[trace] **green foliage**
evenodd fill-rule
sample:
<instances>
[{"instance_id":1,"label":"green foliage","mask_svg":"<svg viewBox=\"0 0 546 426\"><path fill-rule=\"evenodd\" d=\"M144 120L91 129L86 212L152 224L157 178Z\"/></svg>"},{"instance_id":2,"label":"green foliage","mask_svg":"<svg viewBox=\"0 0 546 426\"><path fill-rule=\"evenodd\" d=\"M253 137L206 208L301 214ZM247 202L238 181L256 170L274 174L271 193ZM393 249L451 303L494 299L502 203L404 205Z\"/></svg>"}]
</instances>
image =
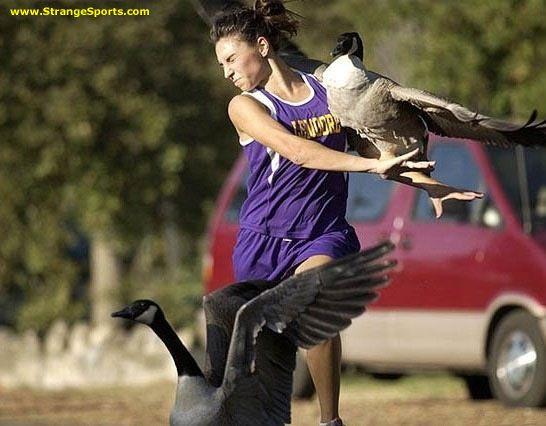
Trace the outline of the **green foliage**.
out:
<instances>
[{"instance_id":1,"label":"green foliage","mask_svg":"<svg viewBox=\"0 0 546 426\"><path fill-rule=\"evenodd\" d=\"M71 307L71 290L81 273L76 262L65 255L71 236L65 224L69 222L89 236L98 233L108 235L121 253L130 253L143 235L161 232L164 221L163 206L168 202L175 208L169 220L177 222L185 234L196 236L202 232L206 218L205 211L221 182L226 169L237 153L225 117L225 91L213 88L221 77L212 65L215 61L206 34L207 30L187 1L160 0L146 3L152 12L148 17L54 18L22 18L9 16L6 7L37 6L14 1L3 4L0 13L0 88L3 98L0 115L0 229L10 230L0 244L0 295L27 306L15 320L22 329L30 325L46 327L57 316L82 311ZM71 2L54 2L56 7L82 7Z\"/></svg>"},{"instance_id":2,"label":"green foliage","mask_svg":"<svg viewBox=\"0 0 546 426\"><path fill-rule=\"evenodd\" d=\"M196 311L201 305L203 290L200 278L199 262L195 262L184 265L169 265L167 261L169 249L164 238L158 235L151 235L142 239L130 263L131 267L127 272L120 296L120 304L133 302L131 301L144 298L154 300L159 303L168 314L170 322L177 328L186 327L193 323Z\"/></svg>"},{"instance_id":3,"label":"green foliage","mask_svg":"<svg viewBox=\"0 0 546 426\"><path fill-rule=\"evenodd\" d=\"M406 22L412 22L412 31L405 41L401 52L405 52L404 63L411 67L411 82L416 86L451 97L455 100L496 116L526 120L533 108L538 108L545 112L543 107L546 94L546 53L543 47L546 40L546 21L542 18L546 4L545 0L513 0L473 2L469 0L454 2L438 2L422 0L411 3L399 0L400 19Z\"/></svg>"}]
</instances>

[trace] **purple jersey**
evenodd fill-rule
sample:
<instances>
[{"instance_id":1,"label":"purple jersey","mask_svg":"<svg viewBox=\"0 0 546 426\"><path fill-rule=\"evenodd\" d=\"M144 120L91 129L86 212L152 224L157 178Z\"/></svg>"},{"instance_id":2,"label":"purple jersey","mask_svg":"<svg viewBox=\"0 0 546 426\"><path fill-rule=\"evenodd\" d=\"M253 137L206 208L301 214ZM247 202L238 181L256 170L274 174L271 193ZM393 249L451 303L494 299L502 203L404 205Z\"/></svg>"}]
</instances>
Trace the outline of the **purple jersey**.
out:
<instances>
[{"instance_id":1,"label":"purple jersey","mask_svg":"<svg viewBox=\"0 0 546 426\"><path fill-rule=\"evenodd\" d=\"M329 172L303 168L282 157L277 153L254 140L240 140L248 160L250 171L247 184L248 197L241 208L240 227L271 236L302 239L312 238L323 233L346 228L347 174L340 172ZM244 94L253 97L268 108L272 117L294 134L320 143L332 149L339 151L346 151L346 137L338 120L333 117L328 108L325 88L311 75L300 73L311 92L307 99L296 103L283 100L260 87Z\"/></svg>"}]
</instances>

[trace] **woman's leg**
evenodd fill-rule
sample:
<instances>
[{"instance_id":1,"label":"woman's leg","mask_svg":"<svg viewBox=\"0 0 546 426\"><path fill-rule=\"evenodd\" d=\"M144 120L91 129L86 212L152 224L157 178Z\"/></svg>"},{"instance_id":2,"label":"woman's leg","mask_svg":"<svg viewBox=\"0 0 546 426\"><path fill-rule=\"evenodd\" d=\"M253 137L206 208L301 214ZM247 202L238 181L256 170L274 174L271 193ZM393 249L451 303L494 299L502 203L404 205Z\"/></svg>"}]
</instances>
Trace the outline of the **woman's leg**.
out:
<instances>
[{"instance_id":1,"label":"woman's leg","mask_svg":"<svg viewBox=\"0 0 546 426\"><path fill-rule=\"evenodd\" d=\"M307 363L316 388L321 410L321 422L327 422L339 417L340 366L341 362L341 341L339 335L312 348L307 351ZM311 268L325 264L334 259L325 255L316 255L309 258L298 266L295 272L297 274Z\"/></svg>"}]
</instances>

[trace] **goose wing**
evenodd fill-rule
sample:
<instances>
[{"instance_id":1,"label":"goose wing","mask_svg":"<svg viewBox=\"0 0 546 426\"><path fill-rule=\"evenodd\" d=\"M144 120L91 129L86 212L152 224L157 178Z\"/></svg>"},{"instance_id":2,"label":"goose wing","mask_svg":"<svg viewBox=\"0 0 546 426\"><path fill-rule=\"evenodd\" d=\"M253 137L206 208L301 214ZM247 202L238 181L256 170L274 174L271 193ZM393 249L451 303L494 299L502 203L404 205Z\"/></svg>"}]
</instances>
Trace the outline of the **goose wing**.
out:
<instances>
[{"instance_id":1,"label":"goose wing","mask_svg":"<svg viewBox=\"0 0 546 426\"><path fill-rule=\"evenodd\" d=\"M347 258L336 261L339 265L328 265L308 271L310 276L305 278L306 282L295 284L300 287L312 281L314 289L314 299L308 304L299 308L299 312L287 325L284 334L297 346L307 349L333 337L351 324L352 319L365 311L366 307L378 298L378 290L387 285L388 277L385 273L397 263L391 260L378 260L394 248L391 242L386 242L354 255L353 259ZM292 280L297 281L298 276L294 276Z\"/></svg>"},{"instance_id":2,"label":"goose wing","mask_svg":"<svg viewBox=\"0 0 546 426\"><path fill-rule=\"evenodd\" d=\"M226 394L238 399L238 386L254 376L257 337L265 328L280 333L287 329L287 337L294 342L306 347L315 345L331 337L350 324L351 319L362 313L367 305L377 298L377 290L386 284L387 276L383 273L395 264L391 261L376 261L393 249L392 243L385 243L371 249L343 258L294 276L269 289L241 307L237 314L229 350L222 388ZM289 398L290 390L286 388L286 397Z\"/></svg>"},{"instance_id":3,"label":"goose wing","mask_svg":"<svg viewBox=\"0 0 546 426\"><path fill-rule=\"evenodd\" d=\"M381 157L381 152L366 136L362 134L358 134L355 130L349 127L344 127L347 137L347 142L349 151L355 151L361 156L368 158L377 158L377 159Z\"/></svg>"},{"instance_id":4,"label":"goose wing","mask_svg":"<svg viewBox=\"0 0 546 426\"><path fill-rule=\"evenodd\" d=\"M529 120L523 125L518 125L486 116L470 110L461 105L436 96L428 92L416 89L404 87L393 83L390 88L390 93L394 100L410 103L424 112L424 116L431 131L442 136L473 139L487 144L505 147L510 147L517 144L527 146L537 145L546 146L546 121L536 122L537 114L534 110Z\"/></svg>"}]
</instances>

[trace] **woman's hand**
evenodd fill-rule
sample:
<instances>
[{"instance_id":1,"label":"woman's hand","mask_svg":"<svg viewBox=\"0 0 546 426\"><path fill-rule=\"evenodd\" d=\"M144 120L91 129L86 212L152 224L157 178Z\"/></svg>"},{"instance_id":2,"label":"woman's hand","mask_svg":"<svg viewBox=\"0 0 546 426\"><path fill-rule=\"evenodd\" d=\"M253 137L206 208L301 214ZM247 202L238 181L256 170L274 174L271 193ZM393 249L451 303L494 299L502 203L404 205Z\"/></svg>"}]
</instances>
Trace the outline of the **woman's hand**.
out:
<instances>
[{"instance_id":1,"label":"woman's hand","mask_svg":"<svg viewBox=\"0 0 546 426\"><path fill-rule=\"evenodd\" d=\"M386 177L390 175L397 175L406 171L415 170L426 171L430 171L434 169L435 161L407 161L419 152L419 148L415 150L391 159L381 160L377 160L377 166L368 171L372 173L377 173Z\"/></svg>"}]
</instances>

